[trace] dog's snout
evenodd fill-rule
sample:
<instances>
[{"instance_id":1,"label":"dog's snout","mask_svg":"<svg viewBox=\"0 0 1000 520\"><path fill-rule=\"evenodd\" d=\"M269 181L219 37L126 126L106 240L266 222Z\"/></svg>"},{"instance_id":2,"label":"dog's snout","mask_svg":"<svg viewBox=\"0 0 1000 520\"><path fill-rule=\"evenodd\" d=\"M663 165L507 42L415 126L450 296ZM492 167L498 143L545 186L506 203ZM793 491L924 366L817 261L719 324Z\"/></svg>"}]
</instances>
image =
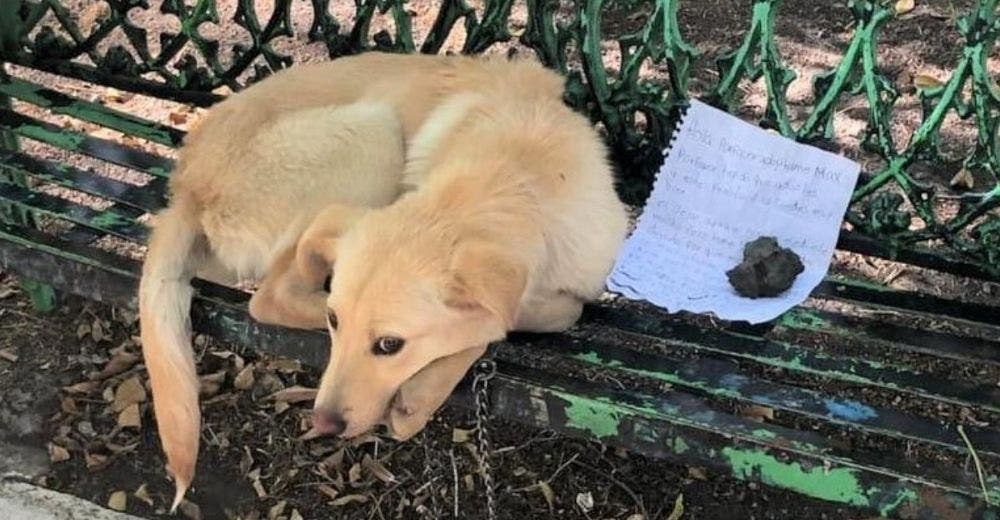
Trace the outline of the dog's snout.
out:
<instances>
[{"instance_id":1,"label":"dog's snout","mask_svg":"<svg viewBox=\"0 0 1000 520\"><path fill-rule=\"evenodd\" d=\"M322 435L340 435L347 429L347 423L342 414L339 413L316 410L313 414L313 429L318 433Z\"/></svg>"}]
</instances>

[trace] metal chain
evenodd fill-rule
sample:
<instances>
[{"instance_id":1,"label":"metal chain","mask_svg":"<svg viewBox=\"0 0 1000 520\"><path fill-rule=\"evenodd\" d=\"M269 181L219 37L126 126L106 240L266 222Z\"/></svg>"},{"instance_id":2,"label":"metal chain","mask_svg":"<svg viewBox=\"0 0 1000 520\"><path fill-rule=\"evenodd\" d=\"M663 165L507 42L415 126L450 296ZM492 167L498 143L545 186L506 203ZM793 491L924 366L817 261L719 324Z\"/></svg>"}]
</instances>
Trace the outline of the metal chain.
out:
<instances>
[{"instance_id":1,"label":"metal chain","mask_svg":"<svg viewBox=\"0 0 1000 520\"><path fill-rule=\"evenodd\" d=\"M489 520L496 520L495 499L495 492L491 466L489 460L490 449L486 429L489 416L488 390L488 383L496 373L496 365L492 359L483 359L476 366L472 389L474 394L476 410L476 429L477 447L479 458L479 465L485 488L487 507L487 516Z\"/></svg>"}]
</instances>

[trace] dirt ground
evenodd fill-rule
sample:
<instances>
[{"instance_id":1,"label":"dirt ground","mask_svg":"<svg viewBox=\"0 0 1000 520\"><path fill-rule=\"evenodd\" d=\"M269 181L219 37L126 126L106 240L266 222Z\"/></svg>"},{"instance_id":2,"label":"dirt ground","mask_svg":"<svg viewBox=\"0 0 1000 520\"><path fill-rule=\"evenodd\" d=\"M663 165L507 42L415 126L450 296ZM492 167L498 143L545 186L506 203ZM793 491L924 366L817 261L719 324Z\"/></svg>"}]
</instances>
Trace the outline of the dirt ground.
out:
<instances>
[{"instance_id":1,"label":"dirt ground","mask_svg":"<svg viewBox=\"0 0 1000 520\"><path fill-rule=\"evenodd\" d=\"M476 471L472 413L450 406L417 439L402 444L372 436L350 445L330 440L299 442L309 402L286 402L267 397L283 389L316 385L318 374L292 360L235 354L230 348L200 336L197 341L204 387L205 429L196 485L183 512L187 518L222 519L262 519L485 518L482 480ZM165 475L135 335L134 314L70 298L49 316L34 313L10 276L0 279L0 441L47 451L52 469L38 480L46 486L106 505L123 491L127 511L147 518L163 518L173 490ZM667 463L495 419L489 425L500 518L665 519L682 503L685 519L799 519L805 510L815 519L863 519L868 514L711 473L702 468Z\"/></svg>"},{"instance_id":2,"label":"dirt ground","mask_svg":"<svg viewBox=\"0 0 1000 520\"><path fill-rule=\"evenodd\" d=\"M238 348L198 337L206 425L196 486L183 512L187 518L282 519L485 518L482 482L475 468L472 414L450 407L416 440L402 444L373 437L345 446L331 441L299 442L309 402L296 401L295 386L314 387L319 374L291 360L236 353ZM132 313L68 297L52 315L33 313L12 276L0 274L0 440L44 451L52 467L40 480L47 486L103 504L124 502L126 511L149 518L163 517L173 488L165 476L149 402ZM684 519L863 519L870 514L743 482L696 467L672 464L496 420L489 431L496 454L493 461L502 518L672 519L682 503ZM944 80L960 55L961 41L954 28L957 16L966 13L975 0L917 1L915 10L889 25L882 38L880 65L904 85L918 74ZM779 50L799 75L789 91L790 113L798 121L812 100L811 75L835 65L851 34L846 1L785 0L779 26ZM893 264L838 253L834 269L906 289L916 289L972 300L998 302L998 285L972 282ZM707 0L682 2L680 17L685 37L709 58L738 43L750 14L751 1ZM19 75L119 109L186 129L203 111L21 70ZM871 169L878 162L858 150L867 115L864 104L851 104L837 113L836 142L841 151ZM276 47L302 61L325 59L323 45L304 40L311 14L307 1L299 0L291 8L297 36L276 42ZM905 89L892 123L897 141L904 144L921 113L914 90ZM133 21L149 29L152 51L157 52L157 31L177 31L177 19L160 14L156 0L148 11L137 11ZM976 135L969 125L950 121L943 138L947 153L955 159L970 149ZM746 116L760 115L764 101L763 84L746 85L736 109ZM407 6L416 14L414 32L418 40L432 21L436 0L412 0ZM107 138L121 138L117 133L17 105L19 110ZM230 24L203 27L203 34L224 41L223 50L246 38L241 29ZM83 167L96 166L91 160L31 143L29 152ZM692 88L703 93L717 76L710 58L696 62ZM611 34L631 30L637 18L609 11L604 21ZM77 19L99 15L99 0L66 2ZM102 174L140 184L147 179L140 174L97 162ZM928 171L926 180L946 185L954 171L947 168ZM171 149L131 139L128 144L171 157ZM231 20L237 2L219 0L220 19ZM330 11L349 18L354 3L334 1ZM604 43L606 62L613 63L618 51L611 41ZM269 13L273 1L255 0L259 13ZM460 48L460 34L445 47ZM141 248L129 247L127 253L140 258ZM513 19L525 18L519 2ZM653 68L645 73L657 78L664 71ZM107 202L85 200L98 208ZM994 56L990 69L1000 70Z\"/></svg>"}]
</instances>

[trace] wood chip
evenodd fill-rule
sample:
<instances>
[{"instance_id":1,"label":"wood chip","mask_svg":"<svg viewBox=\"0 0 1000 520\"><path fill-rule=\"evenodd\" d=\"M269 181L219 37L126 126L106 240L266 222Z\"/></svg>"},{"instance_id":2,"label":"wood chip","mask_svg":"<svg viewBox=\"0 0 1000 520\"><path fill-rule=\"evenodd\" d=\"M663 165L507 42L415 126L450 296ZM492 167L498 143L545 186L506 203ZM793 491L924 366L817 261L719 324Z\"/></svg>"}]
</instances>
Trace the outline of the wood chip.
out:
<instances>
[{"instance_id":1,"label":"wood chip","mask_svg":"<svg viewBox=\"0 0 1000 520\"><path fill-rule=\"evenodd\" d=\"M913 76L913 83L915 87L922 89L930 89L939 87L944 84L935 77L923 74L918 74Z\"/></svg>"},{"instance_id":2,"label":"wood chip","mask_svg":"<svg viewBox=\"0 0 1000 520\"><path fill-rule=\"evenodd\" d=\"M915 0L898 0L895 5L895 11L897 15L907 14L915 9Z\"/></svg>"},{"instance_id":3,"label":"wood chip","mask_svg":"<svg viewBox=\"0 0 1000 520\"><path fill-rule=\"evenodd\" d=\"M0 359L3 359L12 363L16 363L20 357L14 353L13 349L7 348L9 349L0 349Z\"/></svg>"},{"instance_id":4,"label":"wood chip","mask_svg":"<svg viewBox=\"0 0 1000 520\"><path fill-rule=\"evenodd\" d=\"M121 512L125 511L127 507L127 495L125 491L114 491L110 496L107 504L110 509Z\"/></svg>"},{"instance_id":5,"label":"wood chip","mask_svg":"<svg viewBox=\"0 0 1000 520\"><path fill-rule=\"evenodd\" d=\"M268 520L275 520L283 514L284 510L287 506L287 500L281 500L276 504L269 509L268 516Z\"/></svg>"},{"instance_id":6,"label":"wood chip","mask_svg":"<svg viewBox=\"0 0 1000 520\"><path fill-rule=\"evenodd\" d=\"M582 510L585 515L589 513L593 509L594 505L594 501L592 493L588 491L589 492L583 493L578 493L575 499L576 505Z\"/></svg>"}]
</instances>

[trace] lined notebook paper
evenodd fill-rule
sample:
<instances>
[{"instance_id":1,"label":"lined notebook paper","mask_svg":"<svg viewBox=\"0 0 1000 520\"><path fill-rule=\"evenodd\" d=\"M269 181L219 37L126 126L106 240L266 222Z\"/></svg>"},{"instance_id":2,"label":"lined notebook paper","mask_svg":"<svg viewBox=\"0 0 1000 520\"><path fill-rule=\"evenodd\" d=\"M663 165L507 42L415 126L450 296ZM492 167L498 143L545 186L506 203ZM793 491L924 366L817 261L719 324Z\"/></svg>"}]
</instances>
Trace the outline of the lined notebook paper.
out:
<instances>
[{"instance_id":1,"label":"lined notebook paper","mask_svg":"<svg viewBox=\"0 0 1000 520\"><path fill-rule=\"evenodd\" d=\"M685 311L714 314L717 318L759 323L771 320L806 299L828 270L846 208L860 172L860 166L847 158L783 138L698 101L692 102L680 124L636 228L624 245L607 283L611 290L629 298L646 300L671 312ZM761 236L773 236L800 256L805 267L790 289L777 297L752 299L739 296L730 285L725 273L742 261L744 244Z\"/></svg>"}]
</instances>

